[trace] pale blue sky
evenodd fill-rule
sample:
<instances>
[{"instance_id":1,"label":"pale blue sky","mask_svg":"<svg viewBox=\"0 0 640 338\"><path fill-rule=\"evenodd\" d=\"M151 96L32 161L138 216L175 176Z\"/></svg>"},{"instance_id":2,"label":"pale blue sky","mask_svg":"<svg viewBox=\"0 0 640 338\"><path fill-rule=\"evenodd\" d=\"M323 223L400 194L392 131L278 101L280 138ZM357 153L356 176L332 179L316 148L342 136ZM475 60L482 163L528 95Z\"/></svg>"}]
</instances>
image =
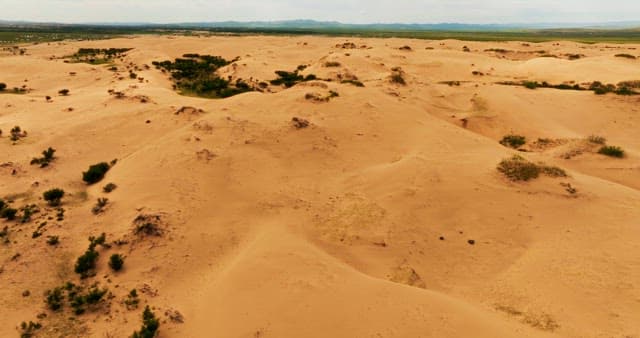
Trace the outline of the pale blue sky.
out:
<instances>
[{"instance_id":1,"label":"pale blue sky","mask_svg":"<svg viewBox=\"0 0 640 338\"><path fill-rule=\"evenodd\" d=\"M259 21L301 19L310 19L351 23L432 23L449 22L472 23L571 23L625 21L640 21L640 0L487 0L483 1L459 0L327 0L316 1L294 0L80 0L0 0L0 20L50 21L75 23L82 22L154 22L158 23L232 20L243 21Z\"/></svg>"}]
</instances>

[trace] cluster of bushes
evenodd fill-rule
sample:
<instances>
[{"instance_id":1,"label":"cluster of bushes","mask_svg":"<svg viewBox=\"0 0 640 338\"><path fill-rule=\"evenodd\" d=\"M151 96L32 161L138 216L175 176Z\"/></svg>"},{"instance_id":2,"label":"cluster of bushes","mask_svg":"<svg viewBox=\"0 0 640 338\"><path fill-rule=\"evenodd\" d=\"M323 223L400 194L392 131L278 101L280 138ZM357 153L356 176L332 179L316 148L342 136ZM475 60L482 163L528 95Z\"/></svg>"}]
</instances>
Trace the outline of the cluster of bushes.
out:
<instances>
[{"instance_id":1,"label":"cluster of bushes","mask_svg":"<svg viewBox=\"0 0 640 338\"><path fill-rule=\"evenodd\" d=\"M509 81L499 82L497 84L506 85L523 86L529 89L546 88L550 88L563 90L592 91L598 95L603 95L609 93L614 93L618 95L639 95L640 93L634 90L634 88L640 88L639 81L626 81L618 83L618 85L610 84L604 84L599 81L595 81L590 84L589 87L583 87L578 84L550 84L545 81L541 82L533 81L523 81L519 82Z\"/></svg>"},{"instance_id":2,"label":"cluster of bushes","mask_svg":"<svg viewBox=\"0 0 640 338\"><path fill-rule=\"evenodd\" d=\"M50 147L49 148L43 151L42 154L43 156L40 158L33 158L31 162L29 163L32 165L36 165L34 164L40 165L41 168L47 167L55 158L54 154L55 154L56 150Z\"/></svg>"},{"instance_id":3,"label":"cluster of bushes","mask_svg":"<svg viewBox=\"0 0 640 338\"><path fill-rule=\"evenodd\" d=\"M82 287L68 281L66 284L47 291L45 295L45 302L50 310L55 311L60 311L64 308L65 300L66 300L73 310L73 314L80 315L88 310L96 307L104 298L108 291L108 289L100 289L96 283L86 290Z\"/></svg>"},{"instance_id":4,"label":"cluster of bushes","mask_svg":"<svg viewBox=\"0 0 640 338\"><path fill-rule=\"evenodd\" d=\"M497 169L500 172L511 181L527 181L538 178L542 174L551 177L566 177L567 175L563 169L552 166L548 166L542 163L537 164L528 161L522 157L516 155L500 162Z\"/></svg>"},{"instance_id":5,"label":"cluster of bushes","mask_svg":"<svg viewBox=\"0 0 640 338\"><path fill-rule=\"evenodd\" d=\"M40 330L42 327L41 323L31 321L27 322L22 322L20 325L20 337L23 338L30 338L35 336L36 335L36 331Z\"/></svg>"},{"instance_id":6,"label":"cluster of bushes","mask_svg":"<svg viewBox=\"0 0 640 338\"><path fill-rule=\"evenodd\" d=\"M269 81L273 85L279 85L277 86L283 85L287 88L293 87L296 83L317 80L317 77L313 74L309 74L305 76L299 73L300 71L304 70L307 66L301 66L293 72L285 71L276 71L275 73L279 78Z\"/></svg>"},{"instance_id":7,"label":"cluster of bushes","mask_svg":"<svg viewBox=\"0 0 640 338\"><path fill-rule=\"evenodd\" d=\"M226 66L238 60L236 59L229 61L219 56L192 54L186 54L181 58L175 59L174 63L170 61L155 62L151 63L158 69L170 72L176 88L180 90L183 94L212 98L224 98L255 90L251 86L239 78L234 82L229 79L224 79L218 76L215 72L220 68Z\"/></svg>"},{"instance_id":8,"label":"cluster of bushes","mask_svg":"<svg viewBox=\"0 0 640 338\"><path fill-rule=\"evenodd\" d=\"M112 59L117 58L122 56L133 48L110 48L106 49L88 48L80 48L77 52L69 57L73 62L83 62L96 65L110 62Z\"/></svg>"}]
</instances>

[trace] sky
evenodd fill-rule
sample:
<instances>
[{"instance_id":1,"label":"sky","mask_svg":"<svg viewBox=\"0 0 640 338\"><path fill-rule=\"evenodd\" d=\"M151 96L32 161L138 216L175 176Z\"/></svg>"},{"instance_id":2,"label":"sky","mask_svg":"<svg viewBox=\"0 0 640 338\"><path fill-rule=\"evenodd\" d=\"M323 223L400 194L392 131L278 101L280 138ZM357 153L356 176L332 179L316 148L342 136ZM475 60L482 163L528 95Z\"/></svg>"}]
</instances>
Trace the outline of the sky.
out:
<instances>
[{"instance_id":1,"label":"sky","mask_svg":"<svg viewBox=\"0 0 640 338\"><path fill-rule=\"evenodd\" d=\"M235 21L264 21L302 19L312 19L322 21L337 21L345 23L440 23L444 22L467 23L590 23L632 21L640 21L640 0L429 0L322 0L316 1L296 0L106 0L0 0L0 20L20 20L44 22L79 23L102 22L138 22L161 23Z\"/></svg>"}]
</instances>

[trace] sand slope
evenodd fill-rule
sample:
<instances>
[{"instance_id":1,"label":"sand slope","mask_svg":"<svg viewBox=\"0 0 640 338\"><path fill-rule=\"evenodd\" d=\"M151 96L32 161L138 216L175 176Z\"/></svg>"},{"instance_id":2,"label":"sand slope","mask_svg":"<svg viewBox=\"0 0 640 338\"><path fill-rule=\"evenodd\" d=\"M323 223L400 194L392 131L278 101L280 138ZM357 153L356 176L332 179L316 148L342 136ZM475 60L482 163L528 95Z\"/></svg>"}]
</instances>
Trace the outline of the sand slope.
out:
<instances>
[{"instance_id":1,"label":"sand slope","mask_svg":"<svg viewBox=\"0 0 640 338\"><path fill-rule=\"evenodd\" d=\"M609 82L640 80L640 61L613 57L622 52L640 54L633 45L585 45L568 42L538 44L308 37L187 37L147 36L91 42L68 42L27 46L27 56L0 56L0 82L33 89L26 95L0 94L0 197L14 199L14 207L36 202L43 210L28 224L0 220L0 228L8 225L10 243L0 245L1 336L17 336L16 326L44 312L42 336L126 337L140 326L141 309L129 310L121 303L130 289L138 288L142 305L149 304L162 320L160 337L639 337L640 289L640 150L638 97L632 97L497 85L496 81ZM267 81L274 78L273 72L309 65L305 73L335 80L304 83L287 90L271 86L266 93L253 92L218 101L177 95L165 74L142 65L177 57L185 53L213 54L241 60L220 72L231 77ZM115 296L99 309L70 321L70 315L46 311L42 293L68 280L79 281L72 264L87 247L87 237L105 232L109 241L126 240L128 244L101 250L97 276L84 282L100 281ZM571 176L514 183L497 174L496 164L517 152L497 143L506 133L524 134L530 141L525 158L563 167ZM81 47L135 47L117 66L137 65L142 82L108 71L106 66L67 64L56 58L71 54ZM55 186L66 190L64 221L47 220L42 192ZM161 216L164 236L140 239L132 234L133 220L142 213ZM80 175L93 162L119 160L100 184L85 186ZM585 139L597 134L626 149L626 159L605 158ZM47 169L29 165L29 160L51 145L59 158ZM107 256L117 252L127 255L124 271L115 274L108 269ZM13 146L6 134L16 124L27 130L29 135ZM323 104L305 99L306 93L326 94L331 89L340 95ZM394 67L402 67L408 85L391 84L388 79ZM109 197L110 203L102 215L90 213L97 197ZM362 88L337 82L337 76L356 76L366 86ZM298 130L290 122L293 116L310 120L310 127ZM202 113L174 114L183 105L203 109ZM45 244L47 235L59 235L61 244L54 248ZM539 137L553 140L545 148L530 145ZM119 187L107 196L101 187L110 181ZM44 220L44 236L32 239L32 234ZM174 310L184 315L183 324L168 318ZM125 92L125 100L108 95L108 89ZM346 41L353 41L359 49L336 48ZM502 54L484 51L493 47L513 51ZM566 54L584 54L580 60L566 60ZM61 88L70 88L71 96L57 96ZM539 49L559 58L539 58ZM340 67L324 67L326 61L340 62ZM460 86L449 86L442 81L461 81ZM567 192L567 183L578 192Z\"/></svg>"}]
</instances>

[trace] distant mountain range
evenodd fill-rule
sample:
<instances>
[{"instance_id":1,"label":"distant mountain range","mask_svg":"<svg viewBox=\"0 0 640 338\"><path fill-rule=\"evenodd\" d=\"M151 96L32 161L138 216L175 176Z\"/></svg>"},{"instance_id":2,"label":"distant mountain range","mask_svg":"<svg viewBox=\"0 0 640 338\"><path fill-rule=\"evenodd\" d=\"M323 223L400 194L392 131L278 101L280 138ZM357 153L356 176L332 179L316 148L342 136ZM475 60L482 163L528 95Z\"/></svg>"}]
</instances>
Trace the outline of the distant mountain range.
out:
<instances>
[{"instance_id":1,"label":"distant mountain range","mask_svg":"<svg viewBox=\"0 0 640 338\"><path fill-rule=\"evenodd\" d=\"M453 23L419 24L393 23L351 24L329 21L301 20L269 21L260 21L244 22L236 21L214 22L193 22L162 24L155 23L133 22L110 23L106 22L75 24L67 24L51 22L36 22L0 20L0 26L22 27L57 26L65 27L72 26L138 27L153 28L222 29L267 29L332 30L369 30L392 31L494 31L517 30L546 29L628 29L640 27L640 21L630 21L595 23L524 23L502 24L475 24Z\"/></svg>"}]
</instances>

